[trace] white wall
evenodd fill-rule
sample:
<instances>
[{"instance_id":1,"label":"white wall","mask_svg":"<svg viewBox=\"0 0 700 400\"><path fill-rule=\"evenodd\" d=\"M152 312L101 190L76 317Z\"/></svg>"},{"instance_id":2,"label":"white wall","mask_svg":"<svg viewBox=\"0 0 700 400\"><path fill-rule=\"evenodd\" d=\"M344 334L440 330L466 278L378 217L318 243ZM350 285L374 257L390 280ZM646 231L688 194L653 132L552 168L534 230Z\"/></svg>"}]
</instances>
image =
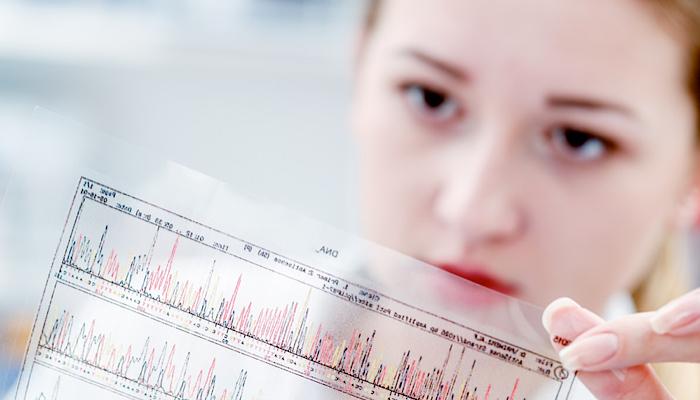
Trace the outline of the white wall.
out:
<instances>
[{"instance_id":1,"label":"white wall","mask_svg":"<svg viewBox=\"0 0 700 400\"><path fill-rule=\"evenodd\" d=\"M157 148L162 156L232 184L247 196L269 200L346 230L355 230L356 215L352 140L348 132L347 111L350 95L351 53L361 2L305 1L171 1L97 1L48 2L16 1L0 3L0 120L8 122L36 104L145 148ZM26 290L36 291L46 271L3 271L17 266L0 266L0 278L37 275L36 284L4 283L7 290L0 294L0 310L11 308ZM0 129L0 143L18 139L10 129ZM18 234L32 234L17 226ZM0 160L0 171L9 167Z\"/></svg>"}]
</instances>

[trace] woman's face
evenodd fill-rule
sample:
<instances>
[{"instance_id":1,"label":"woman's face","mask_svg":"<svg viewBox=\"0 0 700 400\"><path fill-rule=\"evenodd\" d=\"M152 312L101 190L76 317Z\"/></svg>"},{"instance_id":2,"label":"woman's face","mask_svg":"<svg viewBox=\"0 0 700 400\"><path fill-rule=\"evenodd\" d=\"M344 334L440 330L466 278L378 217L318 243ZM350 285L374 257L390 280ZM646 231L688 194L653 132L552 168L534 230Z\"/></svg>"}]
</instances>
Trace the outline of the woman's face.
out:
<instances>
[{"instance_id":1,"label":"woman's face","mask_svg":"<svg viewBox=\"0 0 700 400\"><path fill-rule=\"evenodd\" d=\"M364 224L370 238L474 281L540 305L564 294L597 311L612 293L632 287L643 276L672 227L691 183L695 117L692 101L685 88L684 46L660 21L652 8L639 0L386 0L376 25L366 36L359 51L352 125L360 145Z\"/></svg>"}]
</instances>

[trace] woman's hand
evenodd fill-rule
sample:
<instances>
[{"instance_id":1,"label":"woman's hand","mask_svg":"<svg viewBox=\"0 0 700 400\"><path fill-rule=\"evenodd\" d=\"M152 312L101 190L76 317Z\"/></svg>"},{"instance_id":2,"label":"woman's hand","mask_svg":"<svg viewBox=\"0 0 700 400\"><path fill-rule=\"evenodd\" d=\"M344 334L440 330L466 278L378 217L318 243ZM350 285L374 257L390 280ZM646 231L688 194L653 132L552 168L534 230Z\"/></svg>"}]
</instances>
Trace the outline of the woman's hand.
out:
<instances>
[{"instance_id":1,"label":"woman's hand","mask_svg":"<svg viewBox=\"0 0 700 400\"><path fill-rule=\"evenodd\" d=\"M648 364L659 362L700 362L700 288L675 300L655 312L634 314L607 322L569 299L564 298L556 300L548 306L543 315L543 324L548 331L565 367L579 372L578 377L599 400L615 399L655 400L672 398Z\"/></svg>"}]
</instances>

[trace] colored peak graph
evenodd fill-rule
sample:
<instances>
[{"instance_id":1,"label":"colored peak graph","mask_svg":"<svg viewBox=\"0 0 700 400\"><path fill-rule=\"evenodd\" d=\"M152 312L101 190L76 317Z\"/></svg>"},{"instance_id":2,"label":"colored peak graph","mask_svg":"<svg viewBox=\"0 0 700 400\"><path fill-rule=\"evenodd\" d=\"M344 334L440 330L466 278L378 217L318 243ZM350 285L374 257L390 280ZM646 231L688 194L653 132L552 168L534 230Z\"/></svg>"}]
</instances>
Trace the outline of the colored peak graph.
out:
<instances>
[{"instance_id":1,"label":"colored peak graph","mask_svg":"<svg viewBox=\"0 0 700 400\"><path fill-rule=\"evenodd\" d=\"M178 278L187 274L178 274L178 253L182 245L179 235L170 241L163 264L154 260L155 248L167 240L157 227L148 246L142 253L123 259L118 249L108 247L110 226L105 224L97 241L79 232L70 244L63 261L66 265L80 270L117 287L230 330L243 336L287 352L316 364L395 394L412 399L477 399L477 393L469 385L469 379L477 362L471 364L471 371L466 373L465 349L457 350L453 344L447 348L442 364L430 366L422 356L406 348L395 361L376 355L384 352L376 350L375 339L378 334L377 329L366 332L354 328L348 335L339 335L324 327L324 323L311 321L310 289L303 300L292 300L278 306L263 306L252 300L239 299L239 294L246 280L242 272L232 278L235 284L230 292L223 293L213 289L222 278L215 275L216 260L200 268L207 271L199 284L190 279ZM489 387L482 398L486 399L492 389ZM515 399L514 390L508 398Z\"/></svg>"},{"instance_id":2,"label":"colored peak graph","mask_svg":"<svg viewBox=\"0 0 700 400\"><path fill-rule=\"evenodd\" d=\"M517 340L503 340L498 330L457 318L438 303L412 304L410 295L383 283L379 291L359 268L381 268L384 261L333 260L336 255L315 252L320 246L316 239L306 247L278 245L276 252L244 238L249 236L266 237L252 216L244 215L231 223L235 236L110 188L85 177L80 181L49 277L15 400L59 400L87 395L111 399L188 400L250 400L276 398L332 399L339 398L410 400L570 400L566 386L574 380L562 372L558 360L520 346ZM354 263L335 270L329 264Z\"/></svg>"},{"instance_id":3,"label":"colored peak graph","mask_svg":"<svg viewBox=\"0 0 700 400\"><path fill-rule=\"evenodd\" d=\"M242 400L248 371L241 370L234 384L230 387L217 390L216 358L212 358L208 365L202 368L196 368L191 365L192 352L180 352L177 344L159 343L149 335L140 343L120 343L112 338L112 333L100 331L99 324L97 320L77 322L74 315L64 310L48 327L46 332L41 336L40 346L70 359L111 374L127 381L137 383L151 390L157 391L177 399L190 400ZM54 395L59 391L57 383Z\"/></svg>"}]
</instances>

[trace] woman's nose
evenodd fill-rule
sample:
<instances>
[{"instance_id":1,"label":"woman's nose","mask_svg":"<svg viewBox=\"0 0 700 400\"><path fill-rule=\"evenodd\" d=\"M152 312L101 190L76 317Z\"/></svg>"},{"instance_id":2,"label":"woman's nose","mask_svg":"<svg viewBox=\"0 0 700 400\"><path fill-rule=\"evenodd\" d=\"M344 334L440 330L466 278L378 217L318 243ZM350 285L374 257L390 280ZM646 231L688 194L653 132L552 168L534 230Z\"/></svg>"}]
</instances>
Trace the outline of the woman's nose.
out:
<instances>
[{"instance_id":1,"label":"woman's nose","mask_svg":"<svg viewBox=\"0 0 700 400\"><path fill-rule=\"evenodd\" d=\"M459 235L465 248L474 248L489 244L503 243L513 239L522 233L525 227L525 215L517 200L518 187L524 182L518 182L516 161L496 143L484 143L477 145L478 149L472 148L445 168L445 173L437 189L434 204L435 215L439 224Z\"/></svg>"}]
</instances>

